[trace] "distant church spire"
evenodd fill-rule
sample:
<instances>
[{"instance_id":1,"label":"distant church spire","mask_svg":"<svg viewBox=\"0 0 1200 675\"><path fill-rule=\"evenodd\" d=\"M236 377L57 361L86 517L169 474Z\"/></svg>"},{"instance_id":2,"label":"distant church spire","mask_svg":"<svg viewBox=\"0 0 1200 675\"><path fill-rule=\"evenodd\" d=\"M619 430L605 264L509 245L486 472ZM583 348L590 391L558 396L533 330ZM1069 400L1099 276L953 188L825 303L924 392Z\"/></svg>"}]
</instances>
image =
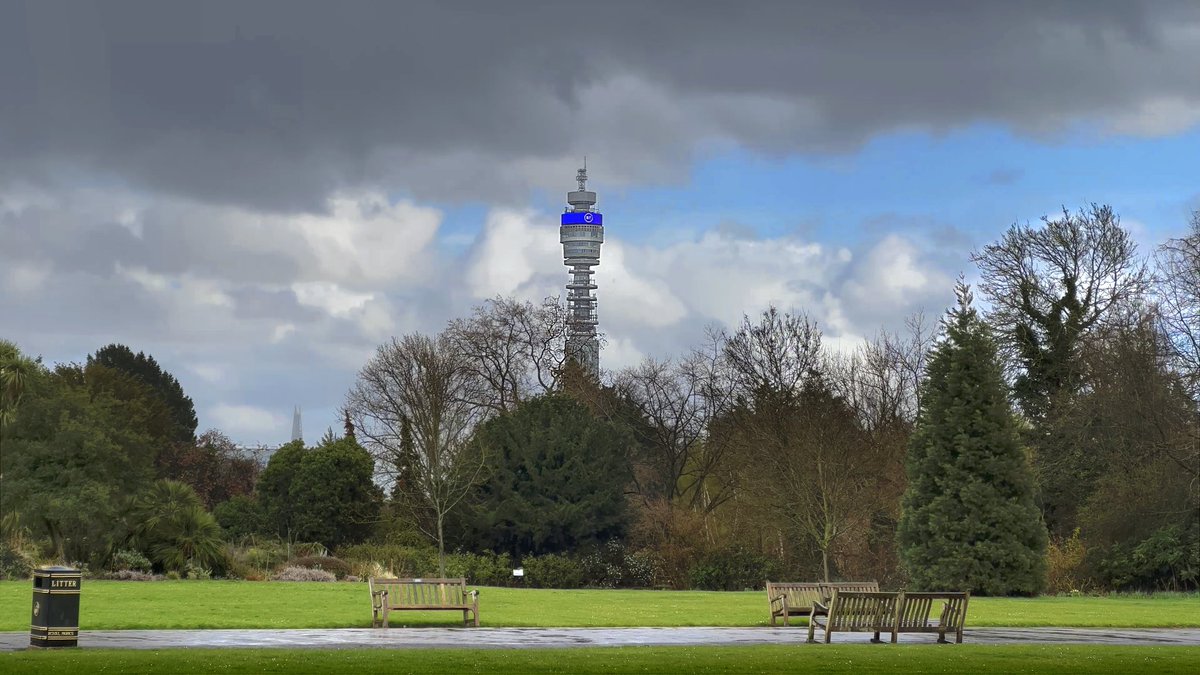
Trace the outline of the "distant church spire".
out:
<instances>
[{"instance_id":1,"label":"distant church spire","mask_svg":"<svg viewBox=\"0 0 1200 675\"><path fill-rule=\"evenodd\" d=\"M297 405L294 409L291 438L292 441L302 441L302 436L301 409Z\"/></svg>"}]
</instances>

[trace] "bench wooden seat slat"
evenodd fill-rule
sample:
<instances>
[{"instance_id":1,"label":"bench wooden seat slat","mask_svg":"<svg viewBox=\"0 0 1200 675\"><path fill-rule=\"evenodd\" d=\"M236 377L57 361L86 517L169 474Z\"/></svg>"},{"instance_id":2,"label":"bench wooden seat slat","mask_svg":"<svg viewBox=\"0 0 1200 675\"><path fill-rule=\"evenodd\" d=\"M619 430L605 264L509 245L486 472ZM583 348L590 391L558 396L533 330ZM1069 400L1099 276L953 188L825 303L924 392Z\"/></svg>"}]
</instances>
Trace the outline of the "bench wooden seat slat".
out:
<instances>
[{"instance_id":1,"label":"bench wooden seat slat","mask_svg":"<svg viewBox=\"0 0 1200 675\"><path fill-rule=\"evenodd\" d=\"M373 619L372 626L389 627L389 612L403 610L451 610L463 612L464 624L479 626L478 591L466 589L466 579L415 578L409 579L380 578L367 580L371 596Z\"/></svg>"}]
</instances>

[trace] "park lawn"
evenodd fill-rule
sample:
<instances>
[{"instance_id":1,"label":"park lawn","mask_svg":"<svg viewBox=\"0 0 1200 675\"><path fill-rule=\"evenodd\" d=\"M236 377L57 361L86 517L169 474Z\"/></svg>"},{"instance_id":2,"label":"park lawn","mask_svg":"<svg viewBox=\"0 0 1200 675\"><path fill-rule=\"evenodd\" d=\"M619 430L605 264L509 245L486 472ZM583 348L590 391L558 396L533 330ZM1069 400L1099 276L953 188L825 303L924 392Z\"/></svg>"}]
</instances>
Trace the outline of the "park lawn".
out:
<instances>
[{"instance_id":1,"label":"park lawn","mask_svg":"<svg viewBox=\"0 0 1200 675\"><path fill-rule=\"evenodd\" d=\"M84 580L81 601L81 629L246 628L313 628L366 627L370 625L369 597L366 583L200 581L124 582ZM482 625L496 627L753 626L767 625L767 600L764 592L739 592L517 589L484 587L480 599ZM971 598L966 626L1200 627L1200 594L1160 594L1092 597ZM0 582L0 631L28 630L31 595L30 582ZM454 625L461 622L461 613L443 612L395 612L393 625Z\"/></svg>"},{"instance_id":2,"label":"park lawn","mask_svg":"<svg viewBox=\"0 0 1200 675\"><path fill-rule=\"evenodd\" d=\"M0 653L0 673L169 672L266 673L291 672L417 673L434 672L473 673L543 672L572 673L618 673L673 672L706 673L796 672L811 669L826 673L869 672L935 673L958 672L1084 673L1171 673L1200 672L1200 647L1050 646L994 646L972 645L939 646L931 645L828 645L709 647L616 647L553 649L503 649L315 650L275 649L71 650Z\"/></svg>"}]
</instances>

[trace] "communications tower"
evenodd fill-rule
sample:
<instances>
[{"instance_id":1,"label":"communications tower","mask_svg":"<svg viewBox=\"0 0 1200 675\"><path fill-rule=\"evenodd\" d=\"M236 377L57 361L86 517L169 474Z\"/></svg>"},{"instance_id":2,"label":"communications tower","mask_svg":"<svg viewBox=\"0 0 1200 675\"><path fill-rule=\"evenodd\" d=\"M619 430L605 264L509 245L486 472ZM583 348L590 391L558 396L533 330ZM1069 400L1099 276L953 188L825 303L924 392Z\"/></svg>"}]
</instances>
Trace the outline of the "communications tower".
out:
<instances>
[{"instance_id":1,"label":"communications tower","mask_svg":"<svg viewBox=\"0 0 1200 675\"><path fill-rule=\"evenodd\" d=\"M597 287L593 280L593 267L599 265L601 248L604 238L602 214L595 209L596 193L586 190L587 173L585 166L577 171L578 190L569 192L567 196L568 205L561 216L560 239L563 247L564 263L569 269L570 279L567 285L567 324L566 357L575 361L594 378L599 377L599 340L597 334L597 300L594 292Z\"/></svg>"}]
</instances>

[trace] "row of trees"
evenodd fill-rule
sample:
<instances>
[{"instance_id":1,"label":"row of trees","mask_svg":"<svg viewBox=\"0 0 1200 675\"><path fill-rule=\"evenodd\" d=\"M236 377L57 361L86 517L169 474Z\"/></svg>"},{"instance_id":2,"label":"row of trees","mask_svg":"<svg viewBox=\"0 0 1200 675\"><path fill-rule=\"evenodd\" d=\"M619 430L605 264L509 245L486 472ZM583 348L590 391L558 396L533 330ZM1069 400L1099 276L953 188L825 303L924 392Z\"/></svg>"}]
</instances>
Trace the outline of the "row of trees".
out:
<instances>
[{"instance_id":1,"label":"row of trees","mask_svg":"<svg viewBox=\"0 0 1200 675\"><path fill-rule=\"evenodd\" d=\"M593 383L562 360L563 318L557 300L535 304L497 298L435 336L409 335L381 346L347 396L346 412L403 507L443 552L448 545L524 554L569 549L599 537L616 536L659 553L678 578L690 562L721 549L742 548L772 556L800 575L908 578L925 586L949 578L982 593L1033 593L1044 587L1047 563L1056 585L1096 583L1114 587L1195 585L1200 542L1197 439L1197 220L1189 236L1163 244L1150 266L1109 207L1094 206L1034 225L1014 225L1000 240L974 253L989 309L981 316L960 287L960 303L937 328L916 316L902 334L883 333L848 353L823 348L819 329L805 314L770 308L729 331L712 330L701 346L676 359L651 359ZM1150 540L1169 550L1136 572ZM572 525L581 513L596 526L583 533ZM1088 553L1063 561L1064 549Z\"/></svg>"},{"instance_id":2,"label":"row of trees","mask_svg":"<svg viewBox=\"0 0 1200 675\"><path fill-rule=\"evenodd\" d=\"M312 448L296 442L277 450L265 468L216 431L196 436L196 414L178 382L149 357L115 344L99 350L83 363L48 367L0 341L0 509L7 538L40 537L58 558L106 564L132 546L162 568L218 566L211 541L264 536L342 547L361 542L433 542L443 563L448 549L523 557L610 550L616 540L661 571L655 583L733 588L766 576L867 578L1001 594L1084 588L1194 588L1200 566L1200 464L1197 407L1200 396L1200 216L1187 236L1164 243L1150 260L1141 258L1111 208L1092 207L1035 225L1018 225L972 255L982 274L983 312L960 285L958 305L939 323L915 315L900 333L883 332L850 350L828 349L817 325L802 312L769 308L726 330L712 329L686 354L644 362L594 381L563 358L565 315L556 298L535 304L497 297L436 335L410 334L381 345L346 396L342 437L330 433Z\"/></svg>"}]
</instances>

